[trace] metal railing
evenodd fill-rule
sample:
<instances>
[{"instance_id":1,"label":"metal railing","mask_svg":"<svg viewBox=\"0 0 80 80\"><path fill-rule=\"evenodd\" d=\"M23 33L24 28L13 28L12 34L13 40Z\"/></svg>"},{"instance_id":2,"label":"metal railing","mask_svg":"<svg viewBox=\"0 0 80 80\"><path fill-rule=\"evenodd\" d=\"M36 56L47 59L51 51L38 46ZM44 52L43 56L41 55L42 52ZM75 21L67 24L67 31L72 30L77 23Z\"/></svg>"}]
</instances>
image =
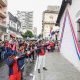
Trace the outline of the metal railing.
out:
<instances>
[{"instance_id":1,"label":"metal railing","mask_svg":"<svg viewBox=\"0 0 80 80\"><path fill-rule=\"evenodd\" d=\"M2 6L7 6L7 0L0 0L0 4L4 5Z\"/></svg>"}]
</instances>

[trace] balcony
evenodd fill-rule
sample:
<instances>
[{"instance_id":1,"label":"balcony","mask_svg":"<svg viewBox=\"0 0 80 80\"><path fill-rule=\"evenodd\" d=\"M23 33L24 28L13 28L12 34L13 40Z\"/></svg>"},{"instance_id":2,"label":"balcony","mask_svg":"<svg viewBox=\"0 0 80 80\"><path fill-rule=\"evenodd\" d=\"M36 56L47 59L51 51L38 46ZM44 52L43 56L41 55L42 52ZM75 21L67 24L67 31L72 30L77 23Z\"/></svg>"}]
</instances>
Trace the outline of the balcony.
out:
<instances>
[{"instance_id":1,"label":"balcony","mask_svg":"<svg viewBox=\"0 0 80 80\"><path fill-rule=\"evenodd\" d=\"M7 28L5 23L0 23L0 29L3 31L5 31L6 27Z\"/></svg>"},{"instance_id":2,"label":"balcony","mask_svg":"<svg viewBox=\"0 0 80 80\"><path fill-rule=\"evenodd\" d=\"M0 0L0 4L5 7L7 6L7 0Z\"/></svg>"},{"instance_id":3,"label":"balcony","mask_svg":"<svg viewBox=\"0 0 80 80\"><path fill-rule=\"evenodd\" d=\"M0 15L2 18L6 18L6 13L2 10L0 8Z\"/></svg>"},{"instance_id":4,"label":"balcony","mask_svg":"<svg viewBox=\"0 0 80 80\"><path fill-rule=\"evenodd\" d=\"M43 22L43 26L45 24L56 24L53 22Z\"/></svg>"}]
</instances>

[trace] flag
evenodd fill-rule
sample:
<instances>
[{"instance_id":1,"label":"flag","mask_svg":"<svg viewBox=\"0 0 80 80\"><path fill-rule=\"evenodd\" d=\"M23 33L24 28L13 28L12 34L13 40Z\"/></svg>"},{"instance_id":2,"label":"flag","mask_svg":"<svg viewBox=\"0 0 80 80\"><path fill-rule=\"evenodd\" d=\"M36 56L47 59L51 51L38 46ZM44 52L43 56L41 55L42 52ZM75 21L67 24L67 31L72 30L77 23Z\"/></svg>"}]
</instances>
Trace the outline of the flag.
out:
<instances>
[{"instance_id":1,"label":"flag","mask_svg":"<svg viewBox=\"0 0 80 80\"><path fill-rule=\"evenodd\" d=\"M52 31L52 27L50 27L50 38L52 38L52 33L51 35Z\"/></svg>"},{"instance_id":2,"label":"flag","mask_svg":"<svg viewBox=\"0 0 80 80\"><path fill-rule=\"evenodd\" d=\"M52 30L51 35L54 35L56 33L53 31Z\"/></svg>"}]
</instances>

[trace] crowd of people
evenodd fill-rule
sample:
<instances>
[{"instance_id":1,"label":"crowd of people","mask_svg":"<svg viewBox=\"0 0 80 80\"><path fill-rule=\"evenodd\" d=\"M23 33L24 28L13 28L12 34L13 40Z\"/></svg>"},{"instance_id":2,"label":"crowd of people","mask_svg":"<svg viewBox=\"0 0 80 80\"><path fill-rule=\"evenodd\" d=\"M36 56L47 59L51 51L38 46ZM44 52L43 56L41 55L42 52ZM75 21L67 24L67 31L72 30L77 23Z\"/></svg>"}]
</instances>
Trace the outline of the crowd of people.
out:
<instances>
[{"instance_id":1,"label":"crowd of people","mask_svg":"<svg viewBox=\"0 0 80 80\"><path fill-rule=\"evenodd\" d=\"M0 43L0 60L5 60L6 64L8 65L9 71L9 80L23 80L24 65L25 61L24 63L25 58L27 61L34 62L36 58L34 57L37 56L38 58L38 73L40 73L40 68L42 63L43 65L43 70L47 70L46 66L45 65L45 54L46 50L49 52L53 52L55 49L55 43L53 41L39 40L35 41L31 41L19 40L16 38L15 37L15 36L11 34L10 37L12 38L8 41L9 40L5 40L5 41Z\"/></svg>"}]
</instances>

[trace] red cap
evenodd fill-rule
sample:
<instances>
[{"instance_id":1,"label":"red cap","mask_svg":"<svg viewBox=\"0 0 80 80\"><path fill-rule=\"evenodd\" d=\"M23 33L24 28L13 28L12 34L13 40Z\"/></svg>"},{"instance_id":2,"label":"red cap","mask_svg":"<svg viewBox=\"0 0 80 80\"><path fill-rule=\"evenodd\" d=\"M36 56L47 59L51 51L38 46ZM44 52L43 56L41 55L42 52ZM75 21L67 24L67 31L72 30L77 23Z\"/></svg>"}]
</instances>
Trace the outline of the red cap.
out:
<instances>
[{"instance_id":1,"label":"red cap","mask_svg":"<svg viewBox=\"0 0 80 80\"><path fill-rule=\"evenodd\" d=\"M15 38L17 36L15 34L11 33L10 36Z\"/></svg>"}]
</instances>

